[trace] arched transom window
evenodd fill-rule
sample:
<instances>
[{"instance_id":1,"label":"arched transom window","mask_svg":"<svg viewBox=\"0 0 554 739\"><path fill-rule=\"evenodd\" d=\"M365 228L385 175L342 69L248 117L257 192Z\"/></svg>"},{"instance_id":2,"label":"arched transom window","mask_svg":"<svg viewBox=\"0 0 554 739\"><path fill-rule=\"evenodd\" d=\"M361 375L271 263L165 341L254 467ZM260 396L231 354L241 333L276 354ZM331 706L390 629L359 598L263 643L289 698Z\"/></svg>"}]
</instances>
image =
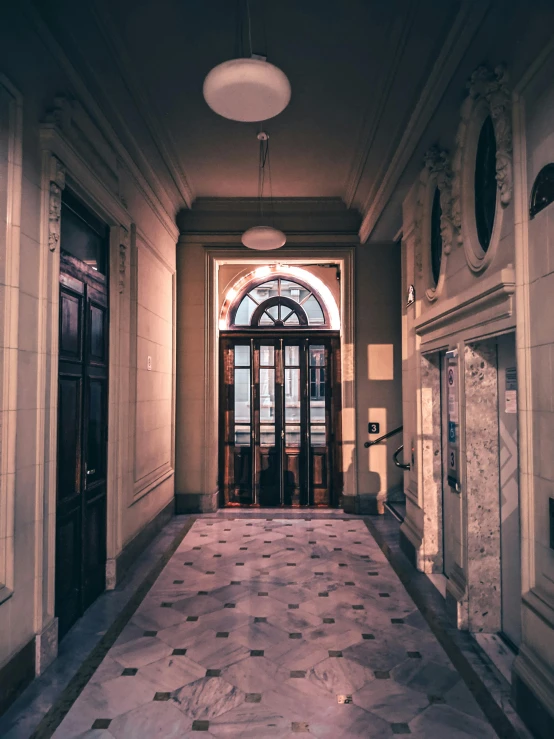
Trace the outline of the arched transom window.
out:
<instances>
[{"instance_id":1,"label":"arched transom window","mask_svg":"<svg viewBox=\"0 0 554 739\"><path fill-rule=\"evenodd\" d=\"M329 328L329 319L323 303L308 284L282 277L275 277L267 281L250 284L246 292L239 297L231 310L230 327L240 328L244 327L270 329L275 328Z\"/></svg>"}]
</instances>

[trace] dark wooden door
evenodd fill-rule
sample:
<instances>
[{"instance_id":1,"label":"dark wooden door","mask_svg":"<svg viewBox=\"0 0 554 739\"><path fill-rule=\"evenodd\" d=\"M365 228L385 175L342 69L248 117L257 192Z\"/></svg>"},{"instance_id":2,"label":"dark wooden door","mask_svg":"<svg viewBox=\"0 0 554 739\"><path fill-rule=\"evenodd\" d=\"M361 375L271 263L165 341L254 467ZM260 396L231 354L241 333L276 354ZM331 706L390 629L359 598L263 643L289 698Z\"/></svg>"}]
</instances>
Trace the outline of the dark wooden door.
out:
<instances>
[{"instance_id":1,"label":"dark wooden door","mask_svg":"<svg viewBox=\"0 0 554 739\"><path fill-rule=\"evenodd\" d=\"M222 376L220 440L220 487L223 505L298 506L325 506L338 504L342 485L340 458L340 382L338 350L338 337L294 333L284 336L224 337L221 344Z\"/></svg>"},{"instance_id":2,"label":"dark wooden door","mask_svg":"<svg viewBox=\"0 0 554 739\"><path fill-rule=\"evenodd\" d=\"M69 255L62 253L60 278L58 422L56 541L56 614L59 620L59 638L63 635L105 588L106 544L108 363L108 311L107 278L92 267Z\"/></svg>"}]
</instances>

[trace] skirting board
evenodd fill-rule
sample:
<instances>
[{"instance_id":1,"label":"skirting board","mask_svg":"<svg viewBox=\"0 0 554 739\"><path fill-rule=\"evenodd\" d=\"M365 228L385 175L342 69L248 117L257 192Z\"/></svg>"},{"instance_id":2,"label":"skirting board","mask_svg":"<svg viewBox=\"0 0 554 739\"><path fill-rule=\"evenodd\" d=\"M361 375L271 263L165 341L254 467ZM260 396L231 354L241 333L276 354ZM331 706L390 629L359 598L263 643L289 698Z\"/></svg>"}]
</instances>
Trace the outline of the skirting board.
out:
<instances>
[{"instance_id":1,"label":"skirting board","mask_svg":"<svg viewBox=\"0 0 554 739\"><path fill-rule=\"evenodd\" d=\"M4 713L15 700L32 681L35 676L35 636L11 658L0 670L0 716Z\"/></svg>"},{"instance_id":2,"label":"skirting board","mask_svg":"<svg viewBox=\"0 0 554 739\"><path fill-rule=\"evenodd\" d=\"M126 575L130 567L137 558L145 549L174 515L175 505L173 501L170 501L131 541L127 543L121 552L112 561L108 560L107 567L107 589L114 589Z\"/></svg>"},{"instance_id":3,"label":"skirting board","mask_svg":"<svg viewBox=\"0 0 554 739\"><path fill-rule=\"evenodd\" d=\"M175 493L175 514L202 513L210 513L218 510L218 491L211 493Z\"/></svg>"}]
</instances>

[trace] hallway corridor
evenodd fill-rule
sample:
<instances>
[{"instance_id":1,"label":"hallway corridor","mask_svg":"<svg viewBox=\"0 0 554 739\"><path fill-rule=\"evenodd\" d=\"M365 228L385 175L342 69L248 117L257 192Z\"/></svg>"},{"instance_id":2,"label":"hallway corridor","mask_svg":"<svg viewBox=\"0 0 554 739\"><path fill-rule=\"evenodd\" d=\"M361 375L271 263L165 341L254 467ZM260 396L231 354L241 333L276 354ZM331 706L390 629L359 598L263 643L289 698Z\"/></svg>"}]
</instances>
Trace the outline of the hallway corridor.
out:
<instances>
[{"instance_id":1,"label":"hallway corridor","mask_svg":"<svg viewBox=\"0 0 554 739\"><path fill-rule=\"evenodd\" d=\"M126 739L185 739L202 736L252 738L306 736L326 738L385 737L403 734L424 738L495 737L495 733L362 520L339 517L283 518L201 518L196 520L148 594L139 606L54 734L55 739L83 737Z\"/></svg>"}]
</instances>

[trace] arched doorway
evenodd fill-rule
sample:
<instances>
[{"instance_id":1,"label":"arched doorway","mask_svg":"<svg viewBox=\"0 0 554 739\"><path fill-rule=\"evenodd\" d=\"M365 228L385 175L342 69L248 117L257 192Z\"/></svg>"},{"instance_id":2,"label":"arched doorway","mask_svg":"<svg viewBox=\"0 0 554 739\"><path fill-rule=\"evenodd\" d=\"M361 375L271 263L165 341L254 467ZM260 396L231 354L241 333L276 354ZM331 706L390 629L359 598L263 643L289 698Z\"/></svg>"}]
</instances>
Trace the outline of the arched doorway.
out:
<instances>
[{"instance_id":1,"label":"arched doorway","mask_svg":"<svg viewBox=\"0 0 554 739\"><path fill-rule=\"evenodd\" d=\"M342 474L340 466L340 334L334 327L336 307L328 303L313 284L295 276L275 272L243 282L233 300L226 306L225 329L220 331L221 382L220 425L220 505L225 506L339 506L342 490Z\"/></svg>"}]
</instances>

